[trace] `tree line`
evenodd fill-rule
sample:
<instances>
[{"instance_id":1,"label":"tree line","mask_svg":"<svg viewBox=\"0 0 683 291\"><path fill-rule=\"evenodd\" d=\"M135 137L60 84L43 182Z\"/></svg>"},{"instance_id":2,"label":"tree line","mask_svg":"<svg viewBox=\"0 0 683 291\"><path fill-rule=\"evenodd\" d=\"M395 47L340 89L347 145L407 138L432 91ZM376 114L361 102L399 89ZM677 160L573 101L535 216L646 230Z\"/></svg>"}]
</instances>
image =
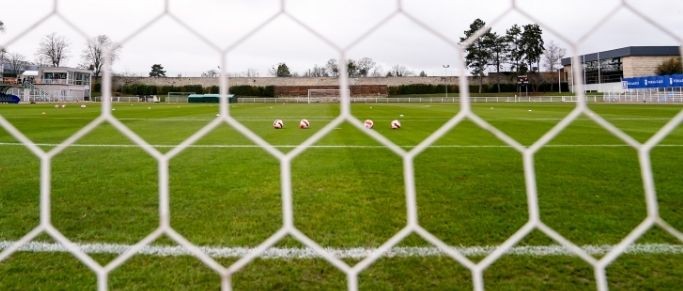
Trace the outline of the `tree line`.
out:
<instances>
[{"instance_id":1,"label":"tree line","mask_svg":"<svg viewBox=\"0 0 683 291\"><path fill-rule=\"evenodd\" d=\"M554 70L554 66L564 56L564 50L551 43L550 49L546 52L542 29L536 24L528 24L521 26L515 24L502 33L497 33L486 27L486 23L480 19L475 19L468 29L464 31L464 36L460 38L461 42L471 41L465 49L466 54L465 58L466 66L470 69L470 73L479 78L479 92L481 93L484 75L490 70L494 71L499 74L503 72L513 72L519 75L524 75L530 72L540 72L542 56L546 55L546 64L550 64L549 70ZM500 88L500 81L498 77L496 86ZM477 33L481 33L476 39L471 40Z\"/></svg>"},{"instance_id":2,"label":"tree line","mask_svg":"<svg viewBox=\"0 0 683 291\"><path fill-rule=\"evenodd\" d=\"M100 35L86 42L86 46L81 52L82 63L77 67L92 71L96 79L100 77L104 63L104 53L106 49L111 49L112 62L118 58L120 47L114 47L113 43L109 37L105 35ZM36 52L37 61L38 65L45 66L60 67L71 55L71 44L63 37L53 33L43 36ZM0 51L0 63L7 62L11 71L18 75L22 73L21 71L26 64L30 63L25 55L16 52L12 53L3 48Z\"/></svg>"}]
</instances>

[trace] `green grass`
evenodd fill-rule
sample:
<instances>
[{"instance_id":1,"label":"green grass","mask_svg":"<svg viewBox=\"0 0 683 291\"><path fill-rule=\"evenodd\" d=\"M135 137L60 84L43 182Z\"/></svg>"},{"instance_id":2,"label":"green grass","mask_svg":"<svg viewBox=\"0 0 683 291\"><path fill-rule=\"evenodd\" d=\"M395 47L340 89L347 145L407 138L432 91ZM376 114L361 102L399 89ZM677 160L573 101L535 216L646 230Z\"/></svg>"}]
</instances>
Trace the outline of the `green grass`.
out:
<instances>
[{"instance_id":1,"label":"green grass","mask_svg":"<svg viewBox=\"0 0 683 291\"><path fill-rule=\"evenodd\" d=\"M527 221L528 209L521 154L470 121L462 122L414 159L419 224L452 246L500 245ZM616 244L647 216L637 153L629 147L587 146L625 144L584 116L579 118L535 155L535 166L542 221L577 244ZM378 247L407 223L402 159L384 147L310 148L292 161L294 221L298 229L326 248ZM170 161L171 221L173 228L197 245L232 246L256 246L278 230L283 222L279 161L262 149L251 147L190 147ZM158 226L158 189L157 162L138 147L69 147L52 160L52 221L57 229L74 242L136 243ZM0 129L0 240L17 240L39 223L39 160L9 135ZM578 258L566 256L532 257L505 255L485 272L486 287L493 290L595 289L592 268ZM0 290L93 290L96 286L95 275L68 253L17 253L0 263ZM167 152L215 118L217 105L114 104L116 117L159 151ZM448 257L382 258L359 276L361 289L471 289L471 273ZM110 275L109 288L135 290L218 289L219 277L194 257L158 257L137 255ZM272 145L299 145L340 112L336 105L235 104L230 111L237 119ZM236 289L345 289L345 275L321 259L270 260L258 259L236 274L232 281ZM351 110L360 119L373 118L377 131L408 151L458 113L457 104L354 104ZM97 117L98 107L56 109L49 105L0 105L0 114L44 150L51 149ZM572 110L571 104L474 104L474 112L522 144L532 145ZM624 255L607 268L611 288L622 290L680 290L683 285L683 255ZM661 143L652 152L652 164L662 218L678 229L683 231L683 130L679 127ZM591 105L591 109L640 142L645 142L682 109L676 106L634 105ZM316 144L376 146L380 143L345 122ZM224 123L199 140L197 145L254 145L251 141ZM103 124L75 143L97 145L134 145L110 124ZM648 232L639 242L681 243L657 228ZM553 242L535 230L520 245L547 245ZM412 234L400 246L423 246L427 243ZM313 129L301 130L295 127L301 117L311 120ZM285 130L273 130L270 123L278 117L286 122ZM289 237L277 245L285 248L302 246ZM388 129L391 119L401 119L402 130ZM116 257L112 255L93 255L103 265ZM226 267L235 259L219 259ZM173 244L166 237L157 244ZM51 241L44 235L37 241ZM279 147L287 153L292 147Z\"/></svg>"}]
</instances>

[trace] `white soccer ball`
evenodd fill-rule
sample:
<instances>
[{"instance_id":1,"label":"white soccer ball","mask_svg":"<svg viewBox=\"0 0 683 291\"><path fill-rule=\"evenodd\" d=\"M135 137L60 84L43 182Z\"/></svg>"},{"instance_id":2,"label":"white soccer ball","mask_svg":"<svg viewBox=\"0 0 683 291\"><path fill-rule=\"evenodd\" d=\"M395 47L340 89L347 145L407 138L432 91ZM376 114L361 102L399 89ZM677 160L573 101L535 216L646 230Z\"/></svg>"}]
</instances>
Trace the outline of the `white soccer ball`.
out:
<instances>
[{"instance_id":1,"label":"white soccer ball","mask_svg":"<svg viewBox=\"0 0 683 291\"><path fill-rule=\"evenodd\" d=\"M61 108L65 108L66 106L67 105L63 104L62 103Z\"/></svg>"},{"instance_id":2,"label":"white soccer ball","mask_svg":"<svg viewBox=\"0 0 683 291\"><path fill-rule=\"evenodd\" d=\"M80 105L81 108L85 108L88 107L84 104Z\"/></svg>"},{"instance_id":3,"label":"white soccer ball","mask_svg":"<svg viewBox=\"0 0 683 291\"><path fill-rule=\"evenodd\" d=\"M310 122L306 119L302 119L299 124L299 128L304 129L308 129L310 126Z\"/></svg>"},{"instance_id":4,"label":"white soccer ball","mask_svg":"<svg viewBox=\"0 0 683 291\"><path fill-rule=\"evenodd\" d=\"M374 122L372 120L368 119L364 121L364 127L370 129L372 129L374 126Z\"/></svg>"},{"instance_id":5,"label":"white soccer ball","mask_svg":"<svg viewBox=\"0 0 683 291\"><path fill-rule=\"evenodd\" d=\"M278 129L282 129L284 126L284 122L282 120L278 119L276 119L273 123L273 128Z\"/></svg>"},{"instance_id":6,"label":"white soccer ball","mask_svg":"<svg viewBox=\"0 0 683 291\"><path fill-rule=\"evenodd\" d=\"M393 129L397 129L401 128L401 124L399 120L395 120L391 121L391 128Z\"/></svg>"},{"instance_id":7,"label":"white soccer ball","mask_svg":"<svg viewBox=\"0 0 683 291\"><path fill-rule=\"evenodd\" d=\"M55 108L59 108L59 105L57 104L54 105Z\"/></svg>"}]
</instances>

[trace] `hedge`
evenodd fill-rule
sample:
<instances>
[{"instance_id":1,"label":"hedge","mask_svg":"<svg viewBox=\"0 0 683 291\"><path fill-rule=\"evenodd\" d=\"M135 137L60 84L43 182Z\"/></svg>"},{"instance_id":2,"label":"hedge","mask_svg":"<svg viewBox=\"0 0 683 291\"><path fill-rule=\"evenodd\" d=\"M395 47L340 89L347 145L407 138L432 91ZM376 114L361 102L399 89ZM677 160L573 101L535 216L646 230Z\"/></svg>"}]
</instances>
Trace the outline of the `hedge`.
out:
<instances>
[{"instance_id":1,"label":"hedge","mask_svg":"<svg viewBox=\"0 0 683 291\"><path fill-rule=\"evenodd\" d=\"M203 87L199 85L171 86L159 86L140 84L129 84L123 85L119 88L120 93L131 95L166 95L170 92L193 92L199 94L215 94L219 93L219 87L217 86ZM239 86L231 86L229 90L231 94L235 94L239 96L268 97L274 97L274 90L273 86L257 86L241 85Z\"/></svg>"},{"instance_id":2,"label":"hedge","mask_svg":"<svg viewBox=\"0 0 683 291\"><path fill-rule=\"evenodd\" d=\"M445 85L417 84L411 84L412 85L389 86L388 91L389 95L433 94L445 93ZM541 83L539 84L530 84L528 88L529 92L553 92L558 91L557 83ZM518 92L518 87L516 84L502 83L500 85L500 92ZM498 86L495 84L482 84L482 93L498 93ZM472 93L479 93L479 84L469 84L469 91ZM455 85L448 85L448 92L455 93L459 93L459 86ZM564 81L562 84L562 91L567 92L568 90L568 84Z\"/></svg>"}]
</instances>

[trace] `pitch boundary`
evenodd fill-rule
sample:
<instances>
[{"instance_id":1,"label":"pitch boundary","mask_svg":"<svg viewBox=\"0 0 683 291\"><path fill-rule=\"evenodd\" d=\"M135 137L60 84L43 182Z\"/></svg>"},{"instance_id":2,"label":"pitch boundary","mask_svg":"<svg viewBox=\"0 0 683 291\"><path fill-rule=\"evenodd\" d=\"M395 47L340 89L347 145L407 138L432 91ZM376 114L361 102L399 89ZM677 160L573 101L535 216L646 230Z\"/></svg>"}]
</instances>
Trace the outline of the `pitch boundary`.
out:
<instances>
[{"instance_id":1,"label":"pitch boundary","mask_svg":"<svg viewBox=\"0 0 683 291\"><path fill-rule=\"evenodd\" d=\"M506 253L510 255L542 257L547 256L575 256L561 245L544 245L542 246L518 246L512 248ZM642 255L683 255L683 245L665 244L638 244L632 245L626 249L625 254ZM321 257L314 250L307 248L270 248L259 257L266 259L313 259ZM443 256L442 252L436 247L395 247L383 255L387 257L432 257ZM121 254L133 246L124 244L90 243L81 243L76 245L87 254ZM254 250L248 247L230 247L202 246L201 250L210 256L216 258L237 258L245 256ZM138 253L142 255L165 257L189 256L193 255L181 246L145 246ZM39 253L62 253L68 251L61 244L45 242L30 242L19 248L19 251ZM326 250L339 258L362 259L373 253L377 249L371 248L359 248L327 248ZM497 246L454 247L465 256L486 256L495 250ZM612 245L585 245L581 247L590 255L603 255L612 249ZM6 249L16 242L13 241L0 241L0 250Z\"/></svg>"}]
</instances>

